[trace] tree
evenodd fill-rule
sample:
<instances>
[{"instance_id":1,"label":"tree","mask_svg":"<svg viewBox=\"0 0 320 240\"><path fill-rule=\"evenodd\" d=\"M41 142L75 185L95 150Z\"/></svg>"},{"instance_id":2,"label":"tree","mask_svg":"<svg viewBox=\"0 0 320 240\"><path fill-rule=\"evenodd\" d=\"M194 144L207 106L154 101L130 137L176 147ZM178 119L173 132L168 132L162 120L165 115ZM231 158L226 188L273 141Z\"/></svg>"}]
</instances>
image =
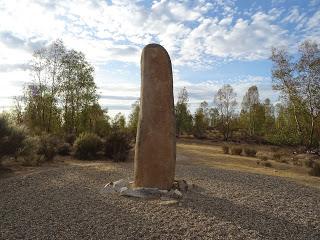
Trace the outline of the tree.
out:
<instances>
[{"instance_id":1,"label":"tree","mask_svg":"<svg viewBox=\"0 0 320 240\"><path fill-rule=\"evenodd\" d=\"M63 66L63 70L60 77L61 85L59 91L59 95L61 99L63 110L64 128L67 133L72 133L79 134L80 116L82 111L87 108L91 105L97 104L98 97L96 91L97 87L94 81L93 72L94 74L94 68L87 62L83 53L73 50L69 50L64 56L62 60Z\"/></svg>"},{"instance_id":2,"label":"tree","mask_svg":"<svg viewBox=\"0 0 320 240\"><path fill-rule=\"evenodd\" d=\"M36 133L40 133L44 131L48 133L55 133L64 130L66 134L78 134L85 131L100 131L102 122L107 123L106 119L104 119L104 114L98 102L97 88L94 81L94 69L91 64L87 62L83 53L72 50L67 50L61 41L57 40L48 46L39 50L35 51L32 63L32 68L33 82L26 87L24 92L25 106L23 113L23 119L28 127Z\"/></svg>"},{"instance_id":3,"label":"tree","mask_svg":"<svg viewBox=\"0 0 320 240\"><path fill-rule=\"evenodd\" d=\"M306 41L299 46L300 58L298 62L297 61L297 66L299 86L301 93L302 98L308 111L309 119L309 135L308 144L310 148L313 144L313 141L315 125L316 120L319 116L320 112L320 50L316 42Z\"/></svg>"},{"instance_id":4,"label":"tree","mask_svg":"<svg viewBox=\"0 0 320 240\"><path fill-rule=\"evenodd\" d=\"M56 40L47 47L35 51L31 63L33 80L31 84L25 89L26 113L27 124L33 129L37 128L38 131L42 131L51 132L57 130L59 121L59 116L57 110L57 95L59 87L59 77L62 70L62 59L65 53L65 48L61 40Z\"/></svg>"},{"instance_id":5,"label":"tree","mask_svg":"<svg viewBox=\"0 0 320 240\"><path fill-rule=\"evenodd\" d=\"M269 98L265 99L263 107L264 107L265 120L264 125L264 133L265 133L273 129L274 129L275 119L274 111L275 111L274 107L271 102Z\"/></svg>"},{"instance_id":6,"label":"tree","mask_svg":"<svg viewBox=\"0 0 320 240\"><path fill-rule=\"evenodd\" d=\"M294 77L295 72L295 68L292 62L292 57L289 56L288 52L284 49L280 49L272 48L272 54L271 59L273 63L272 71L273 89L280 91L283 99L289 101L289 104L292 105L294 118L296 127L296 131L300 139L301 144L303 140L303 135L301 123L301 119L299 117L301 111L300 107L302 103L301 97L299 95L297 78Z\"/></svg>"},{"instance_id":7,"label":"tree","mask_svg":"<svg viewBox=\"0 0 320 240\"><path fill-rule=\"evenodd\" d=\"M192 129L192 116L188 108L188 104L189 100L188 97L188 93L185 87L179 92L177 103L175 107L176 125L176 132L179 137L182 133L190 133Z\"/></svg>"},{"instance_id":8,"label":"tree","mask_svg":"<svg viewBox=\"0 0 320 240\"><path fill-rule=\"evenodd\" d=\"M209 126L212 127L216 127L219 121L219 110L216 108L210 108L209 111Z\"/></svg>"},{"instance_id":9,"label":"tree","mask_svg":"<svg viewBox=\"0 0 320 240\"><path fill-rule=\"evenodd\" d=\"M309 41L304 41L299 48L299 55L295 58L296 62L284 49L273 49L271 58L273 62L272 76L274 81L273 88L280 91L282 95L282 98L288 108L289 112L292 111L296 127L297 134L300 140L300 144L304 144L310 147L315 145L315 130L319 116L320 108L319 109L320 95L320 51L317 43Z\"/></svg>"},{"instance_id":10,"label":"tree","mask_svg":"<svg viewBox=\"0 0 320 240\"><path fill-rule=\"evenodd\" d=\"M132 135L132 136L136 136L138 124L139 119L140 105L140 99L137 99L133 105L132 103L132 110L130 115L129 116L128 128Z\"/></svg>"},{"instance_id":11,"label":"tree","mask_svg":"<svg viewBox=\"0 0 320 240\"><path fill-rule=\"evenodd\" d=\"M251 136L256 135L254 134L259 133L261 134L263 128L264 120L264 109L262 105L260 104L258 87L254 86L251 86L248 90L243 98L242 104L241 117L243 120L248 131Z\"/></svg>"},{"instance_id":12,"label":"tree","mask_svg":"<svg viewBox=\"0 0 320 240\"><path fill-rule=\"evenodd\" d=\"M206 116L206 111L208 111L208 104L204 101L205 102L201 102L199 108L198 107L194 115L194 128L193 133L196 138L205 138L206 132L209 122L207 117Z\"/></svg>"},{"instance_id":13,"label":"tree","mask_svg":"<svg viewBox=\"0 0 320 240\"><path fill-rule=\"evenodd\" d=\"M120 113L116 114L112 121L112 129L114 130L118 130L122 131L126 129L126 120L125 116L122 113L118 112Z\"/></svg>"},{"instance_id":14,"label":"tree","mask_svg":"<svg viewBox=\"0 0 320 240\"><path fill-rule=\"evenodd\" d=\"M89 132L94 133L101 137L104 137L108 135L110 131L111 127L109 120L110 118L107 113L107 110L103 110L99 104L98 103L94 103L94 104L86 106L81 112L79 118L79 132Z\"/></svg>"},{"instance_id":15,"label":"tree","mask_svg":"<svg viewBox=\"0 0 320 240\"><path fill-rule=\"evenodd\" d=\"M219 89L215 96L214 101L215 105L216 105L219 112L220 118L221 131L222 131L224 138L227 141L229 137L230 133L230 127L231 119L234 113L236 105L237 105L236 98L236 94L233 89L229 84L225 84L221 89Z\"/></svg>"}]
</instances>

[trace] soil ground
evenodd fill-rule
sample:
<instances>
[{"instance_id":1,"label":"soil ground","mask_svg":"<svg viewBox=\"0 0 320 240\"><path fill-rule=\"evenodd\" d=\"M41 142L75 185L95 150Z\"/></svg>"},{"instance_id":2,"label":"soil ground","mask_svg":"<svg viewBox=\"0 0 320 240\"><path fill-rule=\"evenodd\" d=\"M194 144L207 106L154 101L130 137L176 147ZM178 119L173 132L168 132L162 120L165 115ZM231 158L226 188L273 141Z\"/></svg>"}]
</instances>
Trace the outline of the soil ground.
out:
<instances>
[{"instance_id":1,"label":"soil ground","mask_svg":"<svg viewBox=\"0 0 320 240\"><path fill-rule=\"evenodd\" d=\"M197 185L201 190L185 194L179 203L156 200L139 200L111 194L102 194L101 190L106 183L123 178L133 178L133 162L121 163L114 163L106 161L81 161L59 157L53 162L37 167L13 167L14 171L2 170L0 181L0 239L320 239L320 194L318 178L309 176L303 170L299 171L289 164L288 169L282 169L272 162L276 168L267 168L256 164L256 159L240 156L223 155L221 147L193 142L180 142L177 146L177 157L176 178L186 180ZM303 180L303 176L308 180Z\"/></svg>"}]
</instances>

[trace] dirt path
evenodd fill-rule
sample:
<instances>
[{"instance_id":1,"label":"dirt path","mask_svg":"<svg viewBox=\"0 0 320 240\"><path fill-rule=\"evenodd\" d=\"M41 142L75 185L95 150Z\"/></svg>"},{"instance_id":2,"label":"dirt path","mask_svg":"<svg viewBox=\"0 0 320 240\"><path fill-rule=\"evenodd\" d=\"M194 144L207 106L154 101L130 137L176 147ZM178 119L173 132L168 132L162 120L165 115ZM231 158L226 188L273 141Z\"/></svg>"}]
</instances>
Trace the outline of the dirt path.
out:
<instances>
[{"instance_id":1,"label":"dirt path","mask_svg":"<svg viewBox=\"0 0 320 240\"><path fill-rule=\"evenodd\" d=\"M116 164L110 163L72 162L44 167L30 173L0 179L0 239L320 239L320 190L299 185L281 178L241 172L210 168L193 164L190 160L190 156L178 154L177 178L186 180L202 187L205 191L198 193L190 193L185 196L179 205L163 205L157 200L138 200L111 195L101 195L100 190L108 182L132 176L132 163Z\"/></svg>"}]
</instances>

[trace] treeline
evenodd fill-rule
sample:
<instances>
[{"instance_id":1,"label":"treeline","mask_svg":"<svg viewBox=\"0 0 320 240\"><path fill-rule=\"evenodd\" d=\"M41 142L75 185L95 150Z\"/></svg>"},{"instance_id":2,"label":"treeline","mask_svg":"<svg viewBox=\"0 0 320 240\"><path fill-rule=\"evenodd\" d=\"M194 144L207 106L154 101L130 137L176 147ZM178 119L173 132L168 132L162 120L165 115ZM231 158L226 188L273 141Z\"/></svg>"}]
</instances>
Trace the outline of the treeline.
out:
<instances>
[{"instance_id":1,"label":"treeline","mask_svg":"<svg viewBox=\"0 0 320 240\"><path fill-rule=\"evenodd\" d=\"M84 54L72 49L68 50L60 40L57 40L45 48L35 51L31 63L32 82L25 86L23 96L15 98L16 104L12 115L13 121L19 125L23 125L36 134L44 134L72 135L77 136L84 132L89 132L94 133L101 137L105 136L116 129L125 129L129 132L133 132L138 120L131 116L127 124L124 114L119 113L112 119L108 114L107 109L102 109L98 101L97 87L94 80L94 68L85 58Z\"/></svg>"},{"instance_id":2,"label":"treeline","mask_svg":"<svg viewBox=\"0 0 320 240\"><path fill-rule=\"evenodd\" d=\"M97 87L94 81L94 68L86 59L83 53L71 49L67 49L61 41L57 40L48 46L35 52L31 64L32 82L25 86L22 97L17 97L14 110L7 116L0 116L0 161L6 156L17 158L21 157L26 160L43 158L50 159L57 153L68 154L72 153L79 158L94 158L101 154L116 161L123 161L127 159L129 149L133 145L138 122L139 110L139 100L132 105L132 111L127 121L124 115L120 113L113 118L109 116L107 110L102 108L98 101ZM320 58L319 46L313 42L307 41L299 46L299 54L292 56L284 49L273 49L271 59L273 63L272 71L273 89L280 92L281 98L281 103L273 105L269 99L260 99L258 87L252 86L248 89L240 103L236 101L236 91L229 85L222 86L212 98L212 104L203 101L192 115L190 111L188 93L186 87L179 92L175 108L177 137L186 134L201 138L212 138L225 141L236 141L268 143L280 145L301 145L311 148L318 147L320 139Z\"/></svg>"},{"instance_id":3,"label":"treeline","mask_svg":"<svg viewBox=\"0 0 320 240\"><path fill-rule=\"evenodd\" d=\"M57 154L65 155L72 154L81 159L91 159L103 155L115 161L122 161L126 160L135 135L139 110L139 103L134 103L133 111L128 122L123 114L119 113L113 119L109 116L107 110L102 108L98 101L97 87L94 81L94 68L86 59L83 53L65 47L62 41L57 40L45 48L35 51L31 63L32 82L25 86L22 97L15 97L16 102L13 112L0 115L0 161L7 157L13 157L27 164L33 165L46 160L50 160Z\"/></svg>"},{"instance_id":4,"label":"treeline","mask_svg":"<svg viewBox=\"0 0 320 240\"><path fill-rule=\"evenodd\" d=\"M273 63L272 71L273 89L280 92L281 103L273 105L268 97L262 101L259 97L259 92L257 86L251 86L245 94L241 103L236 102L236 91L229 85L224 85L213 97L213 103L210 108L207 102L202 102L193 115L189 110L188 93L186 88L182 89L179 94L175 109L176 113L177 135L186 134L192 134L198 138L204 138L209 136L213 131L218 131L221 136L221 140L236 140L266 142L279 145L303 145L310 148L319 146L320 136L320 55L318 43L306 41L299 46L299 54L292 56L285 49L272 49L272 54L271 59Z\"/></svg>"}]
</instances>

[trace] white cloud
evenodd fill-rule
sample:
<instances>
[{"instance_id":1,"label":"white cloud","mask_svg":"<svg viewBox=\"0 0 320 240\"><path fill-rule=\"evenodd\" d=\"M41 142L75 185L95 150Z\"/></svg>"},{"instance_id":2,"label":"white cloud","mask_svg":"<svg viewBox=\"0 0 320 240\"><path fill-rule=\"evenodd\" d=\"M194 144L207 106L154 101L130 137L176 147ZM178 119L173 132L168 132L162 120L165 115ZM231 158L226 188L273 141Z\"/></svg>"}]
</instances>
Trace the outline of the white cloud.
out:
<instances>
[{"instance_id":1,"label":"white cloud","mask_svg":"<svg viewBox=\"0 0 320 240\"><path fill-rule=\"evenodd\" d=\"M112 69L110 70L118 75L112 79L99 67L114 61L129 63L138 65L140 60L140 53L143 46L151 42L161 43L169 51L174 67L179 66L195 68L209 68L221 62L235 59L249 61L268 58L271 46L295 44L307 38L319 39L320 10L311 13L294 6L286 13L282 8L273 8L269 10L264 10L257 7L248 9L247 14L243 11L238 9L234 0L218 0L214 1L198 0L175 1L163 0L155 0L149 3L148 7L144 6L141 1L123 0L102 1L96 0L87 1L83 0L57 1L45 0L0 0L0 81L1 89L7 88L12 90L7 93L15 91L7 81L14 81L18 79L29 80L28 72L20 70L28 68L28 63L32 56L32 51L58 38L62 39L68 47L84 52L89 61L96 66L97 83L104 95L113 96L137 96L139 92L138 81L140 75L123 78L123 71ZM207 81L196 84L185 82L191 86L194 96L200 95L209 96L221 83ZM286 31L286 24L296 25L295 30ZM177 80L174 85L177 87L184 82ZM318 1L312 1L312 6L316 5ZM122 103L127 106L131 100ZM2 90L1 94L8 94ZM2 79L8 79L5 83Z\"/></svg>"}]
</instances>

